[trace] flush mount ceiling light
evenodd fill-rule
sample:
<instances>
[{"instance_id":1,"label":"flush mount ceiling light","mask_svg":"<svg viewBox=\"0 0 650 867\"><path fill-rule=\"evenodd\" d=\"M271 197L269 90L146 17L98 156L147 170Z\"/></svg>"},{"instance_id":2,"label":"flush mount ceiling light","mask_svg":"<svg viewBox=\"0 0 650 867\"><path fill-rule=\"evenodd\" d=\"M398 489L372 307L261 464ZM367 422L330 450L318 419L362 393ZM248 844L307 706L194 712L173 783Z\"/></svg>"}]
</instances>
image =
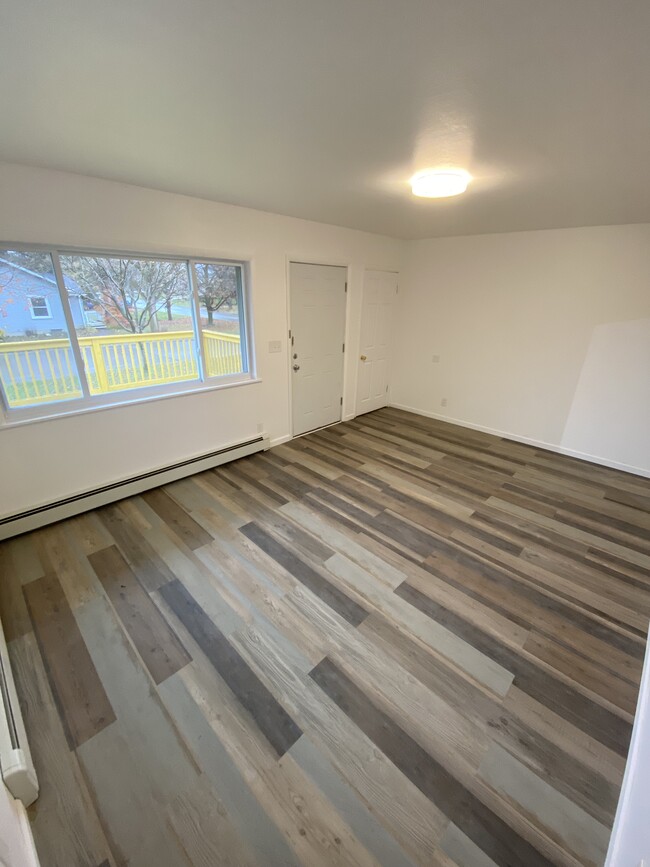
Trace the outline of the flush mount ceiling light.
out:
<instances>
[{"instance_id":1,"label":"flush mount ceiling light","mask_svg":"<svg viewBox=\"0 0 650 867\"><path fill-rule=\"evenodd\" d=\"M416 174L410 181L413 194L420 197L437 198L455 196L461 194L466 190L471 177L465 170L426 170Z\"/></svg>"}]
</instances>

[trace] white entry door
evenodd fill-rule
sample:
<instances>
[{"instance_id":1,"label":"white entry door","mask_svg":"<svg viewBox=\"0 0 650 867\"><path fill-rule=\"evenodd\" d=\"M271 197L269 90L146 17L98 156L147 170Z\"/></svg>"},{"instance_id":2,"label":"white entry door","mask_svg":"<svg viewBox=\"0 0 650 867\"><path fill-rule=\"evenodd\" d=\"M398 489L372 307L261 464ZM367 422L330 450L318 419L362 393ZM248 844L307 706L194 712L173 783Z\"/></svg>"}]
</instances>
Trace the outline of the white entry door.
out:
<instances>
[{"instance_id":1,"label":"white entry door","mask_svg":"<svg viewBox=\"0 0 650 867\"><path fill-rule=\"evenodd\" d=\"M397 292L397 273L367 270L364 279L361 327L360 354L357 387L356 413L360 414L381 408L387 404L388 396L391 332L393 323L395 299Z\"/></svg>"},{"instance_id":2,"label":"white entry door","mask_svg":"<svg viewBox=\"0 0 650 867\"><path fill-rule=\"evenodd\" d=\"M295 436L340 420L342 411L343 377L343 359L345 331L347 268L292 262L290 266L291 339L290 344L292 391L293 432Z\"/></svg>"}]
</instances>

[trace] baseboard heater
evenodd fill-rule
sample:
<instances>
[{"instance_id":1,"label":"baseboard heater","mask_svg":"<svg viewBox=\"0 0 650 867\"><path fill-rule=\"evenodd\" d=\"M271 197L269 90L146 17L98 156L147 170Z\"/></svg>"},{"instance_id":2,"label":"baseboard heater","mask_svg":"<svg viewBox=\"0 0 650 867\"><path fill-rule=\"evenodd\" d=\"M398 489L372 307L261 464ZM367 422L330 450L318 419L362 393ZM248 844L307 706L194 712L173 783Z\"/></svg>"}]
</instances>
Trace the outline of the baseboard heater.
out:
<instances>
[{"instance_id":1,"label":"baseboard heater","mask_svg":"<svg viewBox=\"0 0 650 867\"><path fill-rule=\"evenodd\" d=\"M32 760L9 659L4 633L0 623L0 690L1 694L0 713L0 766L3 782L15 799L20 799L27 807L37 799L39 789L36 774Z\"/></svg>"},{"instance_id":2,"label":"baseboard heater","mask_svg":"<svg viewBox=\"0 0 650 867\"><path fill-rule=\"evenodd\" d=\"M213 452L197 456L106 485L86 491L12 515L0 519L0 540L8 538L130 496L135 495L147 490L269 448L270 444L267 436L261 435L253 439L227 446Z\"/></svg>"}]
</instances>

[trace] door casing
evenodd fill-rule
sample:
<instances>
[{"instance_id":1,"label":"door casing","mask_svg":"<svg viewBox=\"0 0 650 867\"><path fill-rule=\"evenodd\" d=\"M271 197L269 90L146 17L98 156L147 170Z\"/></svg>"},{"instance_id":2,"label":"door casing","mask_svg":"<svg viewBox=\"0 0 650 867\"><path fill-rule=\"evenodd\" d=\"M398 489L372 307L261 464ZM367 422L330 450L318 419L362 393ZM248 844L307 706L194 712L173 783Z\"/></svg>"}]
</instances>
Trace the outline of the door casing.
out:
<instances>
[{"instance_id":1,"label":"door casing","mask_svg":"<svg viewBox=\"0 0 650 867\"><path fill-rule=\"evenodd\" d=\"M342 372L342 402L338 419L333 424L339 423L344 417L345 396L348 389L349 372L347 368L346 359L349 347L349 311L350 295L349 291L350 273L350 263L342 260L327 259L315 256L286 255L287 310L288 344L287 358L288 366L288 397L289 419L291 434L287 439L305 434L296 434L294 428L294 414L293 375L292 365L294 361L293 354L292 338L295 338L292 321L291 268L292 264L336 267L346 269L345 281L346 285L344 325L344 340L345 350L342 354L343 359Z\"/></svg>"},{"instance_id":2,"label":"door casing","mask_svg":"<svg viewBox=\"0 0 650 867\"><path fill-rule=\"evenodd\" d=\"M370 400L365 406L361 403L364 399L364 394L362 394L364 366L376 363L378 359L365 359L366 345L364 334L367 319L371 313L368 307L371 280L379 280L385 283L383 290L386 298L391 297L390 305L394 313L396 301L398 297L398 276L397 272L367 268L364 273L363 292L361 304L361 314L359 336L359 353L357 361L357 370L355 404L355 416L377 409L381 406L387 405L389 396L388 389L392 356L392 342L390 338L390 327L386 339L386 349L384 355L386 361L385 390L383 399ZM372 374L368 372L370 389L372 386Z\"/></svg>"}]
</instances>

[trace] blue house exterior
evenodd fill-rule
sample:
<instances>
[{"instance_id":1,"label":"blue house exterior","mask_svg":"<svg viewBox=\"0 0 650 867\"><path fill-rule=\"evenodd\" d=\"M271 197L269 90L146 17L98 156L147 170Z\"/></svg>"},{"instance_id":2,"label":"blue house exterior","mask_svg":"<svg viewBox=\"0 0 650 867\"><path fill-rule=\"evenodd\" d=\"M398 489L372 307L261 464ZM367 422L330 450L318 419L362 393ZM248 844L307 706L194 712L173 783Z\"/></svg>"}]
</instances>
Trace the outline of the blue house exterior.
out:
<instances>
[{"instance_id":1,"label":"blue house exterior","mask_svg":"<svg viewBox=\"0 0 650 867\"><path fill-rule=\"evenodd\" d=\"M32 336L44 337L48 335L55 338L68 332L65 317L54 274L39 274L0 258L0 338L7 340ZM78 283L66 276L65 280L73 322L76 328L95 328L104 326L102 318L95 310L85 310Z\"/></svg>"}]
</instances>

